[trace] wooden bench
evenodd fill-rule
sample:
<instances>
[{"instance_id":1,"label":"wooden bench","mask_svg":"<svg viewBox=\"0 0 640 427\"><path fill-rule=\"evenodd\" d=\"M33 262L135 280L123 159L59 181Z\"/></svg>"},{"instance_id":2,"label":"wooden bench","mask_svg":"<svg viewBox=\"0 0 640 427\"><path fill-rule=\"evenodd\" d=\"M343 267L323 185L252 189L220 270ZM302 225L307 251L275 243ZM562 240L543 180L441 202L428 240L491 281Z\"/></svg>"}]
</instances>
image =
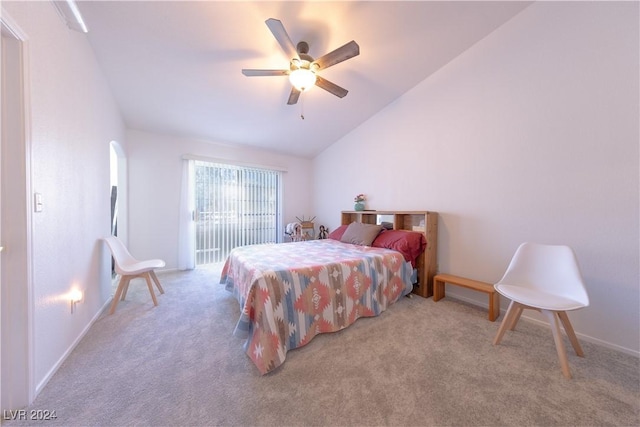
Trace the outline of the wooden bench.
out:
<instances>
[{"instance_id":1,"label":"wooden bench","mask_svg":"<svg viewBox=\"0 0 640 427\"><path fill-rule=\"evenodd\" d=\"M493 322L499 317L500 313L499 295L492 284L448 274L438 274L434 277L433 290L433 300L438 301L445 297L445 283L451 284L482 292L489 294L489 310L488 319Z\"/></svg>"}]
</instances>

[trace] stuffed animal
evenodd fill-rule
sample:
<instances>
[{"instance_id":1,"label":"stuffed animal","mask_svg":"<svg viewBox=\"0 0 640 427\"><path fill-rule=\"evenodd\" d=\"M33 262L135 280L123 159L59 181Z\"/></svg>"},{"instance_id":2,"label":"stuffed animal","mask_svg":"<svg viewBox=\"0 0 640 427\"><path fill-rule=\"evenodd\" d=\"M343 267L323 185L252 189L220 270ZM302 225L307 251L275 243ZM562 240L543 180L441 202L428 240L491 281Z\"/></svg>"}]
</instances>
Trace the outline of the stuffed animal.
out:
<instances>
[{"instance_id":1,"label":"stuffed animal","mask_svg":"<svg viewBox=\"0 0 640 427\"><path fill-rule=\"evenodd\" d=\"M319 229L318 239L326 239L328 234L328 230L325 226L321 225L320 224Z\"/></svg>"}]
</instances>

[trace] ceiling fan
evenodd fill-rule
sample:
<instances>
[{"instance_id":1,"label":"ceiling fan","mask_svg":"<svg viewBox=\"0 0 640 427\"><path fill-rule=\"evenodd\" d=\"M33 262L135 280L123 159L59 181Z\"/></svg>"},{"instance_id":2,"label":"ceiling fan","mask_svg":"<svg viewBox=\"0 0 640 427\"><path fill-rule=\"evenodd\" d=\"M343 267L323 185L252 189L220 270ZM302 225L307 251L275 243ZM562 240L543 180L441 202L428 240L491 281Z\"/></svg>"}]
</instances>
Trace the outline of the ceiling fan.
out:
<instances>
[{"instance_id":1,"label":"ceiling fan","mask_svg":"<svg viewBox=\"0 0 640 427\"><path fill-rule=\"evenodd\" d=\"M242 73L246 76L289 76L292 87L287 104L292 105L297 103L301 93L308 90L315 85L341 98L347 95L347 90L319 76L317 72L356 56L360 54L358 44L353 40L342 46L316 59L308 55L309 47L308 43L301 41L294 46L281 21L273 18L264 21L290 60L289 69L276 70L268 69L243 69Z\"/></svg>"}]
</instances>

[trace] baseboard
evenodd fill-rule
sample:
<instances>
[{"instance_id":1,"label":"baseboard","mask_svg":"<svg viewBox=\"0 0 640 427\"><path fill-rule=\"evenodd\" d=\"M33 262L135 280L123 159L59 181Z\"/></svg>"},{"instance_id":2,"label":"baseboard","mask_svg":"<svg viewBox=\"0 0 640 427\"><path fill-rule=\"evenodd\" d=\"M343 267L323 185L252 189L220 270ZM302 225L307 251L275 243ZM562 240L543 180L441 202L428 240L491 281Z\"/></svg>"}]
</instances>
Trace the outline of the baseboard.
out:
<instances>
[{"instance_id":1,"label":"baseboard","mask_svg":"<svg viewBox=\"0 0 640 427\"><path fill-rule=\"evenodd\" d=\"M579 339L599 345L613 350L640 358L640 351L633 350L613 343L580 333L576 331L576 335ZM488 303L483 302L458 294L454 290L454 292L447 290L446 296L449 298L456 299L470 304L488 309ZM521 319L541 325L548 328L548 323L543 321L526 315L527 311L524 311ZM500 322L503 318L506 312L506 308L501 308L500 317L497 322Z\"/></svg>"},{"instance_id":2,"label":"baseboard","mask_svg":"<svg viewBox=\"0 0 640 427\"><path fill-rule=\"evenodd\" d=\"M110 297L97 312L74 341L58 360L45 376L41 382L36 387L34 399L35 400L40 392L57 371L62 364L85 336L89 330L110 304L112 299Z\"/></svg>"}]
</instances>

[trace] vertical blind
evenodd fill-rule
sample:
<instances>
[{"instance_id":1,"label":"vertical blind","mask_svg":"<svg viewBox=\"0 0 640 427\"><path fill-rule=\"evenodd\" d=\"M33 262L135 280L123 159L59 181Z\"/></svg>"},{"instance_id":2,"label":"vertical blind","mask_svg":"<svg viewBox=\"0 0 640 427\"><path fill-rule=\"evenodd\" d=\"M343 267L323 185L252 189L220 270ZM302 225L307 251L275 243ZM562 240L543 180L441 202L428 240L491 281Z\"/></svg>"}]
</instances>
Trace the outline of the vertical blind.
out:
<instances>
[{"instance_id":1,"label":"vertical blind","mask_svg":"<svg viewBox=\"0 0 640 427\"><path fill-rule=\"evenodd\" d=\"M196 252L196 265L223 262L233 248L246 245L277 242L280 234L279 226L282 173L278 171L206 162L196 160L195 165Z\"/></svg>"}]
</instances>

